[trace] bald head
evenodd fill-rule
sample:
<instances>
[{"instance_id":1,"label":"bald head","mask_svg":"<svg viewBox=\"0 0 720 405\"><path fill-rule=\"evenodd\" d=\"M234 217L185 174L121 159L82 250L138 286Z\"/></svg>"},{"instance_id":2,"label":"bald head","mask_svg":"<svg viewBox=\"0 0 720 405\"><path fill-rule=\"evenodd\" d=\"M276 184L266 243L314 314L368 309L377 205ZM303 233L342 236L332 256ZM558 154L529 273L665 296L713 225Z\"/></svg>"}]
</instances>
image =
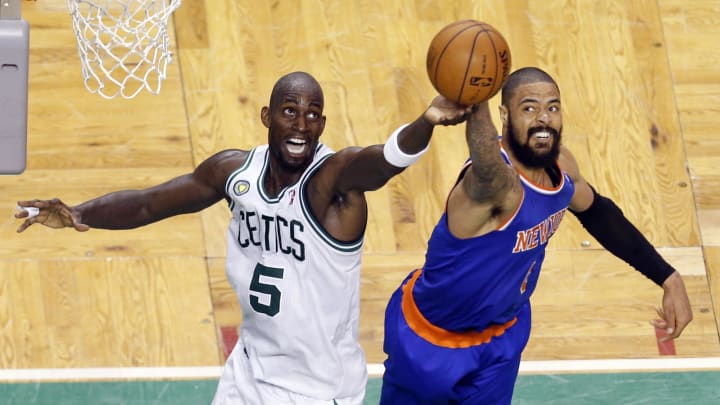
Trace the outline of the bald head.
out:
<instances>
[{"instance_id":1,"label":"bald head","mask_svg":"<svg viewBox=\"0 0 720 405\"><path fill-rule=\"evenodd\" d=\"M526 67L517 70L510 75L507 80L502 89L501 98L501 104L507 106L508 104L515 94L518 87L522 85L533 83L544 82L553 84L559 90L556 82L547 72L535 67Z\"/></svg>"},{"instance_id":2,"label":"bald head","mask_svg":"<svg viewBox=\"0 0 720 405\"><path fill-rule=\"evenodd\" d=\"M305 72L297 71L283 76L276 82L272 90L269 103L270 109L274 111L277 104L281 103L287 94L292 93L298 93L311 94L321 105L321 109L324 102L324 96L320 85L313 76Z\"/></svg>"}]
</instances>

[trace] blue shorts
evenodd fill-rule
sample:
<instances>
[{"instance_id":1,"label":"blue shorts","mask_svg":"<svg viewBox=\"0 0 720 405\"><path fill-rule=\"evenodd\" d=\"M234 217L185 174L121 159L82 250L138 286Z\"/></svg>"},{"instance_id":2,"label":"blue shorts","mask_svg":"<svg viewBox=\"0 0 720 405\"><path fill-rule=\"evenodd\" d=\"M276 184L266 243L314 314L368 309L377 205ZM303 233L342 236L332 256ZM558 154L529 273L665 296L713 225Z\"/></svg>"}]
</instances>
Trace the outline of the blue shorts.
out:
<instances>
[{"instance_id":1,"label":"blue shorts","mask_svg":"<svg viewBox=\"0 0 720 405\"><path fill-rule=\"evenodd\" d=\"M443 347L432 343L420 336L408 325L401 307L403 292L401 287L393 294L386 309L384 348L386 356L380 405L445 404L510 404L522 354L529 338L531 321L530 304L526 304L521 308L515 323L498 336L493 337L489 342L462 348Z\"/></svg>"}]
</instances>

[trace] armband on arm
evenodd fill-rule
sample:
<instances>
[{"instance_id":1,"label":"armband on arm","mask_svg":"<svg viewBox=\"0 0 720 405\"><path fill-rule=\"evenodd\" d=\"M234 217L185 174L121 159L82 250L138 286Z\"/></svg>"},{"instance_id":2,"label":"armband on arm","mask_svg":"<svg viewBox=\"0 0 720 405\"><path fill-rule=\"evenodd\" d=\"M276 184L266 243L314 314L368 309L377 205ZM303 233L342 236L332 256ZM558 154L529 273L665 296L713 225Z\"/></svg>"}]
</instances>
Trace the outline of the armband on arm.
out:
<instances>
[{"instance_id":1,"label":"armband on arm","mask_svg":"<svg viewBox=\"0 0 720 405\"><path fill-rule=\"evenodd\" d=\"M429 145L419 152L414 154L407 154L400 149L397 139L400 132L410 124L404 124L394 131L390 136L384 145L383 152L385 160L392 165L399 168L405 168L416 162L428 149Z\"/></svg>"},{"instance_id":2,"label":"armband on arm","mask_svg":"<svg viewBox=\"0 0 720 405\"><path fill-rule=\"evenodd\" d=\"M600 195L591 186L594 196L593 202L587 210L580 212L571 211L579 220L585 229L604 247L610 252L630 265L661 287L667 278L676 270L664 260L650 243L640 232L624 215L620 208L611 200Z\"/></svg>"}]
</instances>

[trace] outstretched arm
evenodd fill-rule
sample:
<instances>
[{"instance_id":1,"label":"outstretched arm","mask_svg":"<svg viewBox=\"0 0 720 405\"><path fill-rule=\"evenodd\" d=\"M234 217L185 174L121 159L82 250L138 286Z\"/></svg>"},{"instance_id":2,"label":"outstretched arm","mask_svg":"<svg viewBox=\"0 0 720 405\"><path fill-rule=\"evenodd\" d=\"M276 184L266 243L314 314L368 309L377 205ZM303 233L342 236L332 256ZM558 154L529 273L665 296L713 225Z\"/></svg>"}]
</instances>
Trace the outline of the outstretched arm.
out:
<instances>
[{"instance_id":1,"label":"outstretched arm","mask_svg":"<svg viewBox=\"0 0 720 405\"><path fill-rule=\"evenodd\" d=\"M472 164L465 172L458 186L453 188L448 199L447 210L449 228L455 237L464 238L478 236L494 230L513 213L522 199L522 191L517 174L501 157L498 133L492 121L487 101L478 105L477 111L468 119L466 126L466 139Z\"/></svg>"},{"instance_id":2,"label":"outstretched arm","mask_svg":"<svg viewBox=\"0 0 720 405\"><path fill-rule=\"evenodd\" d=\"M574 180L576 190L569 208L589 233L607 250L630 265L664 289L663 309L657 311L661 318L654 321L656 327L666 329L667 335L662 341L677 338L692 319L692 311L683 280L674 268L662 258L656 250L638 229L626 218L621 210L612 200L597 193L582 177L573 156L568 150L564 149L561 155L561 164Z\"/></svg>"},{"instance_id":3,"label":"outstretched arm","mask_svg":"<svg viewBox=\"0 0 720 405\"><path fill-rule=\"evenodd\" d=\"M334 183L334 191L339 194L355 191L363 192L375 190L383 186L391 178L419 159L427 149L435 126L440 125L455 125L466 120L472 111L473 107L463 106L456 104L441 96L437 96L426 110L414 121L397 129L388 139L384 145L375 145L364 148L347 148L337 153L328 164L328 172L336 171L334 175L329 173L333 180L327 183Z\"/></svg>"},{"instance_id":4,"label":"outstretched arm","mask_svg":"<svg viewBox=\"0 0 720 405\"><path fill-rule=\"evenodd\" d=\"M517 182L517 176L501 157L499 140L497 131L492 121L487 101L478 106L477 111L469 118L466 128L466 139L472 162L470 170L463 179L463 185L469 197L477 202L489 202L495 205L507 205L506 198L509 192ZM510 205L514 206L514 200Z\"/></svg>"},{"instance_id":5,"label":"outstretched arm","mask_svg":"<svg viewBox=\"0 0 720 405\"><path fill-rule=\"evenodd\" d=\"M79 231L86 231L91 228L114 229L127 229L139 227L171 216L198 211L207 207L222 199L224 195L224 182L231 167L238 167L245 155L243 151L225 151L215 155L204 162L193 172L173 179L162 184L141 190L124 190L110 193L72 207L67 205L58 199L18 201L19 207L35 207L39 209L38 216L29 217L26 211L17 212L16 218L26 218L17 231L21 232L33 224L38 223L54 228L72 227Z\"/></svg>"}]
</instances>

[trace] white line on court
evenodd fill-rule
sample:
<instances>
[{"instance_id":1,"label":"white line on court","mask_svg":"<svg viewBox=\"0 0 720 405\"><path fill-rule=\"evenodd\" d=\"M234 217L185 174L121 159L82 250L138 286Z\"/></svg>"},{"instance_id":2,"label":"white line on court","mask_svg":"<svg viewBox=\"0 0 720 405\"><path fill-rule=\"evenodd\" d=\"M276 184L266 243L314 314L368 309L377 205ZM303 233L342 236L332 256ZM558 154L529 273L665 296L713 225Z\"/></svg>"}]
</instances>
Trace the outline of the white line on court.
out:
<instances>
[{"instance_id":1,"label":"white line on court","mask_svg":"<svg viewBox=\"0 0 720 405\"><path fill-rule=\"evenodd\" d=\"M638 371L642 372L665 371L698 371L702 370L715 371L720 371L720 357L691 358L663 357L661 358L637 359L610 359L576 360L527 361L521 362L520 369L520 374L530 374L577 373L604 372L629 372Z\"/></svg>"},{"instance_id":2,"label":"white line on court","mask_svg":"<svg viewBox=\"0 0 720 405\"><path fill-rule=\"evenodd\" d=\"M31 369L0 369L0 382L43 381L82 381L143 380L148 379L155 380L159 379L164 380L211 379L218 379L223 368L215 365L206 367L139 367L97 368L53 368Z\"/></svg>"},{"instance_id":3,"label":"white line on court","mask_svg":"<svg viewBox=\"0 0 720 405\"><path fill-rule=\"evenodd\" d=\"M0 383L19 382L60 381L103 381L126 380L173 380L218 379L222 371L221 366L208 366L206 367L131 367L109 368L59 368L29 369L0 369ZM632 359L561 360L539 361L522 361L520 367L520 374L588 373L597 372L651 372L674 371L720 371L720 357L698 358L671 358ZM367 366L369 376L374 377L381 377L385 368L382 364L372 363Z\"/></svg>"}]
</instances>

